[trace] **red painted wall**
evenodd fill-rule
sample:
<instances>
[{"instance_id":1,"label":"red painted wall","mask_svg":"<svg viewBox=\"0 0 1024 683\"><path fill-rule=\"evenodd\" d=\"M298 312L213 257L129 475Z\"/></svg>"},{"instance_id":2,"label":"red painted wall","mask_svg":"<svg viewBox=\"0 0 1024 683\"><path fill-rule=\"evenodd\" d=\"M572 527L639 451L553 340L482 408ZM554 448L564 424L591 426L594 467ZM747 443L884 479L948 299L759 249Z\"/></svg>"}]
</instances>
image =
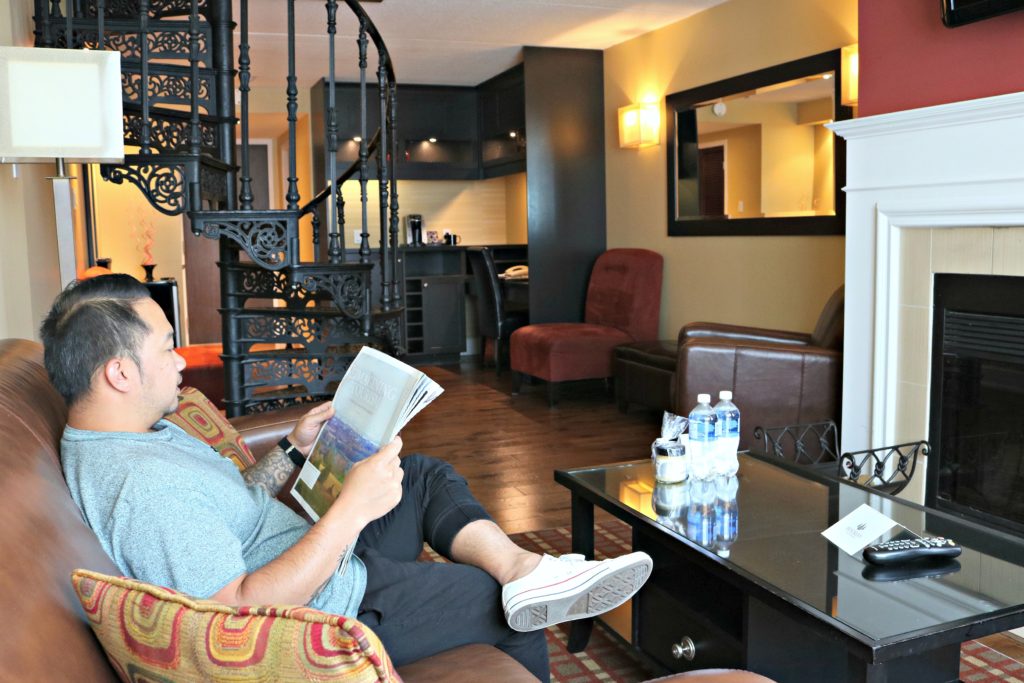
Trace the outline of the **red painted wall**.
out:
<instances>
[{"instance_id":1,"label":"red painted wall","mask_svg":"<svg viewBox=\"0 0 1024 683\"><path fill-rule=\"evenodd\" d=\"M1024 91L1024 10L953 28L946 28L941 19L940 0L860 0L858 5L860 68L858 117L1002 94Z\"/></svg>"}]
</instances>

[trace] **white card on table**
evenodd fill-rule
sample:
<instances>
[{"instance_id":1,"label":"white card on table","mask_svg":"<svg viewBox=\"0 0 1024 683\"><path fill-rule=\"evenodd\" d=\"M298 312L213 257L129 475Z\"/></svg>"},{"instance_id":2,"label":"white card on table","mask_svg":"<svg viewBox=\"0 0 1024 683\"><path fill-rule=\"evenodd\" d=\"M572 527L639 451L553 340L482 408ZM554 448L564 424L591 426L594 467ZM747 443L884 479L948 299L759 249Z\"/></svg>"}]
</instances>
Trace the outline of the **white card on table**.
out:
<instances>
[{"instance_id":1,"label":"white card on table","mask_svg":"<svg viewBox=\"0 0 1024 683\"><path fill-rule=\"evenodd\" d=\"M866 504L861 505L827 529L821 532L827 539L849 555L854 555L882 535L898 524L887 516Z\"/></svg>"}]
</instances>

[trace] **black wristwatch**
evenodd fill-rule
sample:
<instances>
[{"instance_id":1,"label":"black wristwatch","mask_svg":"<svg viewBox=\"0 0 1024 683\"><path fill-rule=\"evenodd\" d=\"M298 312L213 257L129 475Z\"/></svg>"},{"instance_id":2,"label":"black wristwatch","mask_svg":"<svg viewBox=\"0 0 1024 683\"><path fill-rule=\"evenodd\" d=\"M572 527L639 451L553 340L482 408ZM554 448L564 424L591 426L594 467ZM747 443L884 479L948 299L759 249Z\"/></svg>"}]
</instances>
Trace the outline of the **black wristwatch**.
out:
<instances>
[{"instance_id":1,"label":"black wristwatch","mask_svg":"<svg viewBox=\"0 0 1024 683\"><path fill-rule=\"evenodd\" d=\"M283 437L277 444L296 466L302 466L305 461L305 456L300 452L296 446L289 441L287 437Z\"/></svg>"}]
</instances>

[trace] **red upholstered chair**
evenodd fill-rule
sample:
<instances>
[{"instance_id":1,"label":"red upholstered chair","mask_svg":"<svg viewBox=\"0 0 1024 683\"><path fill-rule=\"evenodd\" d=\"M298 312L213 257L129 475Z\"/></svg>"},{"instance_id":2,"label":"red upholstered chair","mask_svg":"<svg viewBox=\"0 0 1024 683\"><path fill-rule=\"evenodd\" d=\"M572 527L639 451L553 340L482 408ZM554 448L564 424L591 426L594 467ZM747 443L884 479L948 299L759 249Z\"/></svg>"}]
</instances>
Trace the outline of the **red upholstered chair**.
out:
<instances>
[{"instance_id":1,"label":"red upholstered chair","mask_svg":"<svg viewBox=\"0 0 1024 683\"><path fill-rule=\"evenodd\" d=\"M559 382L612 377L612 349L624 343L657 339L660 313L663 261L661 254L645 249L611 249L600 255L594 265L587 290L584 323L547 323L527 325L515 331L510 338L511 369L518 373L519 380L526 375L542 379L549 383L549 401L553 406L557 400L557 387Z\"/></svg>"},{"instance_id":2,"label":"red upholstered chair","mask_svg":"<svg viewBox=\"0 0 1024 683\"><path fill-rule=\"evenodd\" d=\"M225 386L223 362L221 358L222 348L221 343L207 343L180 347L176 351L186 360L186 367L182 374L184 385L195 387L220 409L224 410Z\"/></svg>"}]
</instances>

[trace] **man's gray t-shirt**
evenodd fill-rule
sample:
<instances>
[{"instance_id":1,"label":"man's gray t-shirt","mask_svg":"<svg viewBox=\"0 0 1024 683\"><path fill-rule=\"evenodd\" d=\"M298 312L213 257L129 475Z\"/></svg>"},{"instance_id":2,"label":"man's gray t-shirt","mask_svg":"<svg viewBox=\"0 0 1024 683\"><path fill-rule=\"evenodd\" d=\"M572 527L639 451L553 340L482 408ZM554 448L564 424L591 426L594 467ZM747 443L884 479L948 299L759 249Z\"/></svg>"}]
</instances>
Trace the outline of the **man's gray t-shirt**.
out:
<instances>
[{"instance_id":1,"label":"man's gray t-shirt","mask_svg":"<svg viewBox=\"0 0 1024 683\"><path fill-rule=\"evenodd\" d=\"M248 486L233 463L168 421L160 420L149 433L95 432L66 427L61 444L61 463L71 495L108 555L125 575L202 598L209 597L242 574L254 572L296 543L309 529L308 523L260 486ZM352 558L344 574L335 574L309 606L332 613L356 617L366 586L366 569L357 556Z\"/></svg>"}]
</instances>

